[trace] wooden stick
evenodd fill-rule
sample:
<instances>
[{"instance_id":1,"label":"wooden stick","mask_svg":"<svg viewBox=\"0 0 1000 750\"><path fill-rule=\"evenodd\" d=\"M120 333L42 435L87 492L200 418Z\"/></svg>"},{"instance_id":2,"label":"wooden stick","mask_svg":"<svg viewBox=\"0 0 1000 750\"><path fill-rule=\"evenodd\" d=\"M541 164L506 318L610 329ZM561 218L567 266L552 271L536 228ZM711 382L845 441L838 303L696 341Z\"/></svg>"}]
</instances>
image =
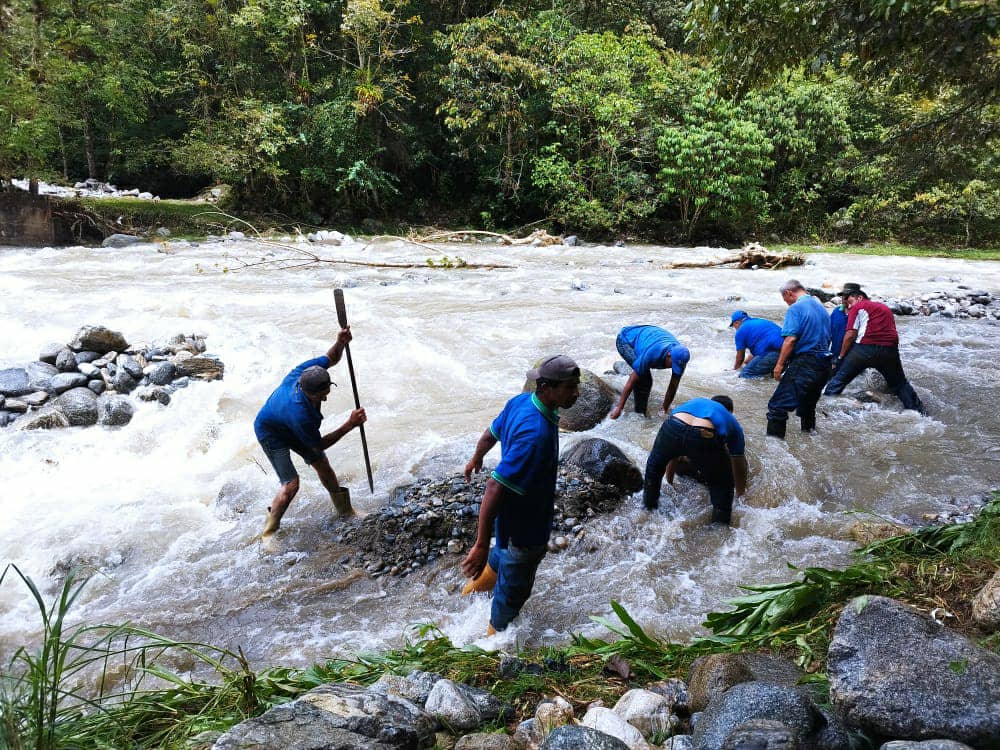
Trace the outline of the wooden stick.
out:
<instances>
[{"instance_id":1,"label":"wooden stick","mask_svg":"<svg viewBox=\"0 0 1000 750\"><path fill-rule=\"evenodd\" d=\"M374 494L373 477L364 424L359 425L359 427L370 490ZM334 292L339 324L342 330L347 326L347 317L343 291L341 288L336 288ZM356 408L361 408L355 374L349 344L346 344L345 349Z\"/></svg>"}]
</instances>

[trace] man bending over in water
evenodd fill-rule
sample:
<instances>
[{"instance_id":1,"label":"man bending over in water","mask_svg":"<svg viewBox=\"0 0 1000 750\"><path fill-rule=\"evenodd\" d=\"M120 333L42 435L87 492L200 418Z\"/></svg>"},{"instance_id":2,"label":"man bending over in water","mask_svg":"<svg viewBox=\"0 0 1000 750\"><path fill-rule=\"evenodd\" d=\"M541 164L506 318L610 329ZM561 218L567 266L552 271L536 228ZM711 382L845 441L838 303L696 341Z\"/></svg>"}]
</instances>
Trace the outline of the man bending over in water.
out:
<instances>
[{"instance_id":1,"label":"man bending over in water","mask_svg":"<svg viewBox=\"0 0 1000 750\"><path fill-rule=\"evenodd\" d=\"M339 516L354 515L347 488L342 488L324 452L349 432L367 420L364 408L354 409L342 426L324 436L319 433L322 420L321 406L330 392L331 380L327 370L340 361L345 345L353 339L349 326L340 331L334 344L324 356L305 361L288 373L258 413L254 425L255 434L277 475L281 486L270 507L267 521L262 536L268 537L278 530L282 517L299 489L299 477L289 455L292 450L314 469L328 491Z\"/></svg>"}]
</instances>

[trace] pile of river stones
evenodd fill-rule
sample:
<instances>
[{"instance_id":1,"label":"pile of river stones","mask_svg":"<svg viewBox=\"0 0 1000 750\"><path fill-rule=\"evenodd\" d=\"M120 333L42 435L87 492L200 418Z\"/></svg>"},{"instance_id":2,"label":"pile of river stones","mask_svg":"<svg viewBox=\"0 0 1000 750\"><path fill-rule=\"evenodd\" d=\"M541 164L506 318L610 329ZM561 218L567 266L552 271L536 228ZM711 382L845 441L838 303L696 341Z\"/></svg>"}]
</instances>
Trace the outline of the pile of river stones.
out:
<instances>
[{"instance_id":1,"label":"pile of river stones","mask_svg":"<svg viewBox=\"0 0 1000 750\"><path fill-rule=\"evenodd\" d=\"M822 705L801 669L784 657L764 653L716 654L696 659L686 680L669 679L629 688L610 709L599 702L577 708L558 695L541 701L530 718L513 724L513 712L488 691L416 670L405 677L387 674L370 687L341 682L320 686L222 734L203 734L193 745L200 750L413 750L433 747L449 750L828 750L879 747L883 750L997 750L1000 746L1000 657L929 616L889 598L874 596L855 599L842 610L828 651L830 709ZM517 679L519 675L572 670L566 663L533 663L504 655L491 682ZM504 722L511 734L479 731Z\"/></svg>"},{"instance_id":2,"label":"pile of river stones","mask_svg":"<svg viewBox=\"0 0 1000 750\"><path fill-rule=\"evenodd\" d=\"M131 345L121 333L102 326L85 325L68 344L53 343L43 347L38 360L23 367L0 370L0 428L13 424L22 429L46 429L99 424L112 427L128 424L134 415L135 405L131 399L169 405L172 393L187 386L192 380L210 381L223 378L224 364L214 355L206 354L205 336L179 334L163 344L147 346Z\"/></svg>"},{"instance_id":3,"label":"pile of river stones","mask_svg":"<svg viewBox=\"0 0 1000 750\"><path fill-rule=\"evenodd\" d=\"M413 484L395 489L388 504L367 516L337 537L337 541L351 546L358 551L350 561L352 565L363 568L372 576L405 576L444 556L464 555L471 540L475 540L480 504L489 473L484 472L473 476L471 483L459 475L431 482ZM583 543L586 535L585 523L595 517L616 510L628 494L627 489L600 481L579 464L563 460L557 476L554 522L549 545L550 552L558 552ZM621 454L616 447L607 442L607 456ZM630 463L622 453L620 459L606 460L606 465L618 460Z\"/></svg>"},{"instance_id":4,"label":"pile of river stones","mask_svg":"<svg viewBox=\"0 0 1000 750\"><path fill-rule=\"evenodd\" d=\"M946 318L1000 320L1000 298L985 290L979 290L960 284L950 291L935 291L911 298L883 297L876 294L870 294L872 299L883 302L898 316L938 316ZM839 297L823 290L809 288L809 292L824 302L841 302Z\"/></svg>"}]
</instances>

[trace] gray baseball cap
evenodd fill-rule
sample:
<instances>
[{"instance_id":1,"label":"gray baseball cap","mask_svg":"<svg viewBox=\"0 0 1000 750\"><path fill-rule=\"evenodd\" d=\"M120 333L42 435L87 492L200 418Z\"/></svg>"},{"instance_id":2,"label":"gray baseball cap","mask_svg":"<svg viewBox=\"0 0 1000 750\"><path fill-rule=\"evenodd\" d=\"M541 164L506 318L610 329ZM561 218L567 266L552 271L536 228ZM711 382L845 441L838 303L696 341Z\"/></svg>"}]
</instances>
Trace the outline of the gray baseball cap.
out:
<instances>
[{"instance_id":1,"label":"gray baseball cap","mask_svg":"<svg viewBox=\"0 0 1000 750\"><path fill-rule=\"evenodd\" d=\"M301 374L298 381L301 388L307 395L316 395L329 388L331 383L330 375L326 369L317 365L306 368Z\"/></svg>"},{"instance_id":2,"label":"gray baseball cap","mask_svg":"<svg viewBox=\"0 0 1000 750\"><path fill-rule=\"evenodd\" d=\"M552 381L568 381L580 378L580 369L574 360L564 355L555 355L543 359L536 368L528 371L527 380L537 380L541 378Z\"/></svg>"}]
</instances>

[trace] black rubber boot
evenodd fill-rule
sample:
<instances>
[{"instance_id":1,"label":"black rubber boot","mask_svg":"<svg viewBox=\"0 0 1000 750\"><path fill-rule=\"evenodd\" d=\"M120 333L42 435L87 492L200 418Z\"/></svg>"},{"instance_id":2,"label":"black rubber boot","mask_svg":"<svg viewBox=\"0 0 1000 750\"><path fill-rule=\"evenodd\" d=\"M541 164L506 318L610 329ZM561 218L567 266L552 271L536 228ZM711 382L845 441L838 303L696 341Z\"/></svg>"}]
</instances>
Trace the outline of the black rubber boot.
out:
<instances>
[{"instance_id":1,"label":"black rubber boot","mask_svg":"<svg viewBox=\"0 0 1000 750\"><path fill-rule=\"evenodd\" d=\"M768 419L766 433L769 436L773 436L781 439L785 439L786 429L787 423L784 421Z\"/></svg>"},{"instance_id":2,"label":"black rubber boot","mask_svg":"<svg viewBox=\"0 0 1000 750\"><path fill-rule=\"evenodd\" d=\"M809 417L801 417L801 432L811 432L815 431L816 427L816 421L815 416Z\"/></svg>"}]
</instances>

